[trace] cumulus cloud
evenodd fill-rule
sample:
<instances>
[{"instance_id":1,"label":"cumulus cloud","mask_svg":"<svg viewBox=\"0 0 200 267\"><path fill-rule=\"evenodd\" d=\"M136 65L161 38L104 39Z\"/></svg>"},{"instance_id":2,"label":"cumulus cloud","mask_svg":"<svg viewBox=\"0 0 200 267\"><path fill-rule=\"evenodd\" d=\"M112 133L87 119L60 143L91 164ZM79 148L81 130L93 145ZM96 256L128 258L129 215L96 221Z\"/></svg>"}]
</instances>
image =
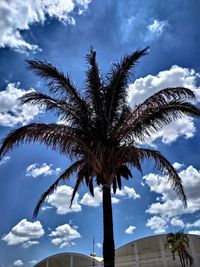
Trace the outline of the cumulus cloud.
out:
<instances>
[{"instance_id":1,"label":"cumulus cloud","mask_svg":"<svg viewBox=\"0 0 200 267\"><path fill-rule=\"evenodd\" d=\"M93 207L97 207L101 205L102 201L102 192L100 188L101 187L95 187L94 190L94 197L89 193L88 192L84 194L81 200L80 199L80 204ZM114 197L112 197L111 200L113 204L117 204L121 201L118 198Z\"/></svg>"},{"instance_id":2,"label":"cumulus cloud","mask_svg":"<svg viewBox=\"0 0 200 267\"><path fill-rule=\"evenodd\" d=\"M146 224L146 226L151 228L154 232L154 233L159 234L165 233L166 232L167 222L165 219L158 216L154 216L149 219L148 220Z\"/></svg>"},{"instance_id":3,"label":"cumulus cloud","mask_svg":"<svg viewBox=\"0 0 200 267\"><path fill-rule=\"evenodd\" d=\"M152 24L148 25L147 28L151 33L159 35L162 34L162 33L164 29L168 24L168 22L166 21L162 21L154 20Z\"/></svg>"},{"instance_id":4,"label":"cumulus cloud","mask_svg":"<svg viewBox=\"0 0 200 267\"><path fill-rule=\"evenodd\" d=\"M116 195L119 196L123 197L127 199L135 199L140 198L140 195L135 192L135 189L127 186L123 186L125 187L121 190L117 189Z\"/></svg>"},{"instance_id":5,"label":"cumulus cloud","mask_svg":"<svg viewBox=\"0 0 200 267\"><path fill-rule=\"evenodd\" d=\"M177 217L173 217L175 218L172 218L170 222L172 226L175 226L183 228L185 225L183 221L179 218Z\"/></svg>"},{"instance_id":6,"label":"cumulus cloud","mask_svg":"<svg viewBox=\"0 0 200 267\"><path fill-rule=\"evenodd\" d=\"M44 163L40 165L39 163L34 163L27 167L26 172L26 176L30 176L36 178L34 177L43 176L58 175L60 173L61 169L59 168L54 169L52 168L53 166L52 164L48 165L49 164Z\"/></svg>"},{"instance_id":7,"label":"cumulus cloud","mask_svg":"<svg viewBox=\"0 0 200 267\"><path fill-rule=\"evenodd\" d=\"M23 266L24 264L22 260L19 259L13 262L14 267L15 266Z\"/></svg>"},{"instance_id":8,"label":"cumulus cloud","mask_svg":"<svg viewBox=\"0 0 200 267\"><path fill-rule=\"evenodd\" d=\"M94 207L99 207L102 202L102 192L100 188L99 187L95 187L94 190L94 197L91 196L91 194L87 193L84 194L80 202L80 204L89 206ZM129 188L131 187L124 186L124 187L121 191L119 190L118 189L115 195L118 197L112 197L111 200L113 204L118 204L121 200L122 199L135 199L140 197L140 195L135 192L134 188Z\"/></svg>"},{"instance_id":9,"label":"cumulus cloud","mask_svg":"<svg viewBox=\"0 0 200 267\"><path fill-rule=\"evenodd\" d=\"M94 190L94 197L91 196L91 194L87 193L84 194L80 202L80 204L89 206L94 207L99 207L102 202L102 193L100 188L99 187L95 187Z\"/></svg>"},{"instance_id":10,"label":"cumulus cloud","mask_svg":"<svg viewBox=\"0 0 200 267\"><path fill-rule=\"evenodd\" d=\"M21 246L24 248L28 248L34 245L36 245L40 243L37 241L30 241L30 240L26 242Z\"/></svg>"},{"instance_id":11,"label":"cumulus cloud","mask_svg":"<svg viewBox=\"0 0 200 267\"><path fill-rule=\"evenodd\" d=\"M99 248L102 248L102 246L103 248L102 243L96 243L95 246Z\"/></svg>"},{"instance_id":12,"label":"cumulus cloud","mask_svg":"<svg viewBox=\"0 0 200 267\"><path fill-rule=\"evenodd\" d=\"M97 207L101 205L102 201L102 191L100 187L95 187L94 190L94 198L90 193L86 192L82 197L80 201L78 192L75 197L71 209L70 206L69 208L72 195L73 189L72 187L64 185L60 185L62 186L58 186L56 191L48 197L47 198L45 202L47 205L42 206L42 210L44 211L53 207L57 208L56 209L57 214L66 214L72 212L78 212L82 210L82 205L93 207ZM126 186L120 191L116 191L116 197L114 196L111 197L112 204L117 204L123 199L135 199L141 197L136 193L134 189Z\"/></svg>"},{"instance_id":13,"label":"cumulus cloud","mask_svg":"<svg viewBox=\"0 0 200 267\"><path fill-rule=\"evenodd\" d=\"M64 225L59 226L53 231L48 235L51 237L53 237L54 238L50 241L55 245L61 247L59 248L69 247L76 244L72 241L79 238L81 237L81 236L77 229L79 227L68 224L64 224Z\"/></svg>"},{"instance_id":14,"label":"cumulus cloud","mask_svg":"<svg viewBox=\"0 0 200 267\"><path fill-rule=\"evenodd\" d=\"M20 1L16 0L8 1L2 0L4 1L0 1L0 15L1 19L0 30L0 47L9 47L14 49L20 52L24 52L28 50L32 51L36 51L40 48L35 44L31 44L26 41L23 37L21 31L28 30L30 29L30 26L36 23L44 23L48 17L56 19L64 23L71 24L75 24L75 21L73 17L73 12L78 9L78 14L82 14L84 10L86 10L91 1L92 0L56 0L58 1L50 0L42 0L34 1L30 0L24 1Z\"/></svg>"},{"instance_id":15,"label":"cumulus cloud","mask_svg":"<svg viewBox=\"0 0 200 267\"><path fill-rule=\"evenodd\" d=\"M56 208L57 214L65 214L73 212L78 212L82 210L81 206L78 202L79 194L77 193L75 197L71 208L69 207L73 190L73 188L69 186L63 185L57 187L57 190L46 199L46 203L47 203L51 206Z\"/></svg>"},{"instance_id":16,"label":"cumulus cloud","mask_svg":"<svg viewBox=\"0 0 200 267\"><path fill-rule=\"evenodd\" d=\"M200 229L200 219L198 220L193 223L187 223L186 227L189 228L195 227L199 227Z\"/></svg>"},{"instance_id":17,"label":"cumulus cloud","mask_svg":"<svg viewBox=\"0 0 200 267\"><path fill-rule=\"evenodd\" d=\"M128 100L132 108L133 107L143 102L147 98L160 90L164 88L171 87L175 87L180 86L192 89L195 92L198 103L200 100L200 89L197 85L197 81L199 78L200 74L196 72L192 69L184 68L174 65L168 70L163 71L159 72L156 76L148 75L142 78L136 79L134 83L129 85L128 92ZM188 138L192 138L194 136L196 129L192 118L188 117L184 117L177 120L169 125L162 128L162 130L152 135L152 137L147 140L147 144L152 145L155 140L160 139L164 144L169 144L175 141L180 137Z\"/></svg>"},{"instance_id":18,"label":"cumulus cloud","mask_svg":"<svg viewBox=\"0 0 200 267\"><path fill-rule=\"evenodd\" d=\"M167 223L171 220L171 224L178 224L182 227L184 223L180 219L176 219L184 214L191 214L195 212L200 211L200 200L199 196L200 188L200 172L192 166L190 166L185 169L179 172L179 176L181 177L185 193L187 197L187 208L184 208L182 202L178 198L175 192L172 190L167 176L163 176L152 174L147 175L143 178L145 182L150 188L151 192L152 191L162 196L155 202L150 205L146 212L162 219ZM187 224L191 226L193 224Z\"/></svg>"},{"instance_id":19,"label":"cumulus cloud","mask_svg":"<svg viewBox=\"0 0 200 267\"><path fill-rule=\"evenodd\" d=\"M130 225L125 231L126 234L133 234L133 233L136 228L135 226Z\"/></svg>"},{"instance_id":20,"label":"cumulus cloud","mask_svg":"<svg viewBox=\"0 0 200 267\"><path fill-rule=\"evenodd\" d=\"M183 166L184 168L184 164L181 164L177 162L176 161L173 165L173 167L177 170L181 169Z\"/></svg>"},{"instance_id":21,"label":"cumulus cloud","mask_svg":"<svg viewBox=\"0 0 200 267\"><path fill-rule=\"evenodd\" d=\"M0 166L6 163L7 163L8 160L10 160L10 156L6 156L1 160L0 161Z\"/></svg>"},{"instance_id":22,"label":"cumulus cloud","mask_svg":"<svg viewBox=\"0 0 200 267\"><path fill-rule=\"evenodd\" d=\"M23 95L27 93L34 92L33 88L27 91L23 89L19 89L20 83L9 83L6 88L6 89L0 92L0 126L11 127L15 126L19 124L24 125L31 121L32 120L41 113L43 113L43 111L41 107L37 106L38 105L33 106L29 104L20 105L19 102L19 98L23 96Z\"/></svg>"},{"instance_id":23,"label":"cumulus cloud","mask_svg":"<svg viewBox=\"0 0 200 267\"><path fill-rule=\"evenodd\" d=\"M31 246L40 243L34 239L38 239L44 235L44 231L43 227L40 222L41 221L30 222L26 220L28 219L23 219L15 226L12 229L8 234L3 236L2 239L4 241L9 245L21 245L25 248L27 248Z\"/></svg>"}]
</instances>

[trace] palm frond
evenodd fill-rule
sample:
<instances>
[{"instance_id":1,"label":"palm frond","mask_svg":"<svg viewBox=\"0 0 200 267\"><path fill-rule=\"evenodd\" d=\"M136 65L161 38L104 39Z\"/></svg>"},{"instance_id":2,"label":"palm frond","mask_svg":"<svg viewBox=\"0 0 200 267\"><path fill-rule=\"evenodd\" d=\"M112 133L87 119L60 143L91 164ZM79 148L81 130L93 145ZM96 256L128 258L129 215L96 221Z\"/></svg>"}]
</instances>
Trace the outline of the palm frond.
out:
<instances>
[{"instance_id":1,"label":"palm frond","mask_svg":"<svg viewBox=\"0 0 200 267\"><path fill-rule=\"evenodd\" d=\"M28 125L20 127L16 130L12 131L2 142L0 150L0 157L2 157L16 146L18 146L23 143L38 142L42 143L50 147L54 150L57 150L65 154L67 153L72 154L74 148L74 152L78 148L88 154L90 153L90 150L86 143L77 135L74 129L64 125L52 124L41 124L33 123Z\"/></svg>"},{"instance_id":2,"label":"palm frond","mask_svg":"<svg viewBox=\"0 0 200 267\"><path fill-rule=\"evenodd\" d=\"M72 83L70 80L69 76L65 76L63 72L58 70L56 67L49 63L44 61L45 62L38 60L27 60L28 68L28 69L33 70L34 73L47 81L47 84L52 94L59 95L65 98L67 97L74 98L78 103L82 103L82 99L81 99L77 89L76 88Z\"/></svg>"},{"instance_id":3,"label":"palm frond","mask_svg":"<svg viewBox=\"0 0 200 267\"><path fill-rule=\"evenodd\" d=\"M137 107L124 121L123 126L119 128L115 135L115 138L120 135L122 140L131 137L129 136L135 137L142 141L156 131L160 130L163 126L168 124L177 119L185 115L190 116L200 116L200 109L188 102L184 101L185 98L194 98L194 94L191 90L184 88L173 88L169 89L166 89L159 92L156 95L149 98L142 104ZM180 89L180 92L177 90Z\"/></svg>"},{"instance_id":4,"label":"palm frond","mask_svg":"<svg viewBox=\"0 0 200 267\"><path fill-rule=\"evenodd\" d=\"M141 161L146 160L154 160L156 164L156 169L162 173L166 175L167 174L168 175L168 179L171 184L172 187L177 194L180 199L183 203L186 208L187 206L187 202L185 194L183 188L181 179L176 171L170 162L159 152L154 150L142 148L138 148L137 155L137 156Z\"/></svg>"},{"instance_id":5,"label":"palm frond","mask_svg":"<svg viewBox=\"0 0 200 267\"><path fill-rule=\"evenodd\" d=\"M120 166L117 171L117 174L123 177L127 180L130 178L128 177L132 178L132 174L128 167L125 165L120 165Z\"/></svg>"},{"instance_id":6,"label":"palm frond","mask_svg":"<svg viewBox=\"0 0 200 267\"><path fill-rule=\"evenodd\" d=\"M68 103L65 101L56 99L41 93L36 92L32 92L24 95L20 98L20 100L22 104L29 103L36 105L44 106L46 109L47 110L51 111L56 109L57 115L62 116L63 119L68 120L73 119L73 122L76 122L81 120L81 118L77 116L79 115L81 115L81 113L80 113L77 115L77 110L70 104L72 103Z\"/></svg>"},{"instance_id":7,"label":"palm frond","mask_svg":"<svg viewBox=\"0 0 200 267\"><path fill-rule=\"evenodd\" d=\"M116 176L113 180L112 184L113 186L113 193L115 194L117 189L117 185Z\"/></svg>"},{"instance_id":8,"label":"palm frond","mask_svg":"<svg viewBox=\"0 0 200 267\"><path fill-rule=\"evenodd\" d=\"M87 171L87 166L86 164L83 166L82 167L77 174L77 177L75 185L73 190L71 199L70 204L70 208L72 207L73 201L80 185L80 184L84 182L84 178Z\"/></svg>"},{"instance_id":9,"label":"palm frond","mask_svg":"<svg viewBox=\"0 0 200 267\"><path fill-rule=\"evenodd\" d=\"M97 121L103 121L103 115L102 96L102 82L100 77L100 73L98 65L96 61L96 51L92 48L91 48L86 58L89 65L87 73L87 78L86 83L87 87L86 88L86 93L85 91L87 101L90 105L94 111L95 119Z\"/></svg>"},{"instance_id":10,"label":"palm frond","mask_svg":"<svg viewBox=\"0 0 200 267\"><path fill-rule=\"evenodd\" d=\"M36 205L33 213L33 217L36 218L42 205L45 201L47 197L53 193L57 188L60 182L70 178L72 174L78 170L81 166L83 164L83 160L78 160L65 170L54 183L50 186L48 190L42 194Z\"/></svg>"},{"instance_id":11,"label":"palm frond","mask_svg":"<svg viewBox=\"0 0 200 267\"><path fill-rule=\"evenodd\" d=\"M187 250L184 250L183 252L186 264L192 266L194 261L192 256L191 256Z\"/></svg>"},{"instance_id":12,"label":"palm frond","mask_svg":"<svg viewBox=\"0 0 200 267\"><path fill-rule=\"evenodd\" d=\"M126 91L127 87L128 79L131 73L131 70L142 56L146 55L147 53L148 48L143 49L139 51L139 50L132 53L130 55L124 56L120 63L115 63L111 70L111 71L107 77L107 83L105 89L105 97L104 95L105 101L105 110L107 121L107 127L108 127L112 126L114 122L115 123L117 118L119 118L122 109L126 106L127 100L127 95Z\"/></svg>"},{"instance_id":13,"label":"palm frond","mask_svg":"<svg viewBox=\"0 0 200 267\"><path fill-rule=\"evenodd\" d=\"M118 174L117 177L117 182L119 190L123 189L122 188L121 176Z\"/></svg>"}]
</instances>

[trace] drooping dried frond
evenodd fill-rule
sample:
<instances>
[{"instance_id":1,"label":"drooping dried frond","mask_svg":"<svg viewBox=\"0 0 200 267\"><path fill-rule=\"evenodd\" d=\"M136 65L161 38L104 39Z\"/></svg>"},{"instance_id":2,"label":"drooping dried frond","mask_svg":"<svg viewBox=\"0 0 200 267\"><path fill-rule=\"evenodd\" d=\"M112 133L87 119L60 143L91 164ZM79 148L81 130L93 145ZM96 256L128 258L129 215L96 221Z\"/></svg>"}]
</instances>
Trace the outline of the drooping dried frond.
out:
<instances>
[{"instance_id":1,"label":"drooping dried frond","mask_svg":"<svg viewBox=\"0 0 200 267\"><path fill-rule=\"evenodd\" d=\"M34 73L45 79L47 82L47 84L51 93L64 99L68 99L71 102L78 106L85 112L87 112L87 109L86 104L79 94L78 90L77 89L71 81L68 75L66 77L63 72L58 70L58 69L51 64L47 62L45 62L38 60L27 60L28 66L28 68L34 71Z\"/></svg>"},{"instance_id":2,"label":"drooping dried frond","mask_svg":"<svg viewBox=\"0 0 200 267\"><path fill-rule=\"evenodd\" d=\"M2 145L0 149L0 157L2 157L16 146L17 146L23 143L38 142L46 145L54 150L57 150L65 154L69 153L70 155L78 146L80 150L85 151L85 153L90 153L89 147L85 144L83 140L77 135L74 129L64 125L52 124L38 124L34 123L19 128L13 131L3 140Z\"/></svg>"},{"instance_id":3,"label":"drooping dried frond","mask_svg":"<svg viewBox=\"0 0 200 267\"><path fill-rule=\"evenodd\" d=\"M47 109L45 110L53 111L55 110L58 115L61 116L62 116L62 118L68 121L72 119L73 119L73 122L76 122L81 120L81 118L77 116L81 115L82 114L77 114L77 110L75 110L71 103L67 103L66 101L62 100L58 100L56 99L41 93L34 92L23 95L20 99L21 103L23 104L27 103L31 103L33 105L38 105L43 106Z\"/></svg>"},{"instance_id":4,"label":"drooping dried frond","mask_svg":"<svg viewBox=\"0 0 200 267\"><path fill-rule=\"evenodd\" d=\"M36 218L42 205L45 201L48 196L52 194L56 190L58 186L61 181L64 181L70 178L73 174L73 173L77 172L78 169L80 169L83 163L83 160L79 160L74 163L63 172L55 182L51 185L47 191L42 194L36 205L33 213L33 217Z\"/></svg>"},{"instance_id":5,"label":"drooping dried frond","mask_svg":"<svg viewBox=\"0 0 200 267\"><path fill-rule=\"evenodd\" d=\"M84 179L87 174L88 168L87 164L86 164L84 165L83 165L81 169L78 171L77 176L76 182L73 190L71 199L70 203L70 207L72 206L73 202L74 199L77 192L79 188L80 184L84 182Z\"/></svg>"},{"instance_id":6,"label":"drooping dried frond","mask_svg":"<svg viewBox=\"0 0 200 267\"><path fill-rule=\"evenodd\" d=\"M150 97L142 104L137 107L128 117L124 122L123 126L120 128L118 128L118 132L113 136L120 135L122 139L126 139L131 137L144 141L145 137L149 136L156 131L160 130L163 126L168 124L177 119L186 115L189 116L200 116L200 109L199 109L190 103L184 101L187 99L193 99L194 95L192 91L188 89L184 88L168 88L161 91Z\"/></svg>"},{"instance_id":7,"label":"drooping dried frond","mask_svg":"<svg viewBox=\"0 0 200 267\"><path fill-rule=\"evenodd\" d=\"M181 179L172 165L160 152L154 150L142 148L134 148L134 152L135 154L137 150L137 154L136 156L141 162L145 160L154 160L156 164L156 169L162 173L168 176L168 179L171 184L172 188L174 189L178 196L182 201L185 206L187 206L186 197L183 188L182 184Z\"/></svg>"},{"instance_id":8,"label":"drooping dried frond","mask_svg":"<svg viewBox=\"0 0 200 267\"><path fill-rule=\"evenodd\" d=\"M142 56L146 55L148 48L144 48L146 49L136 51L127 56L123 57L123 58L120 63L115 63L113 66L109 75L107 75L107 81L105 89L105 102L104 106L107 122L107 127L111 127L116 121L120 114L122 109L124 108L124 105L127 106L127 98L126 100L127 94L127 88L128 78L130 77L131 71L131 70Z\"/></svg>"}]
</instances>

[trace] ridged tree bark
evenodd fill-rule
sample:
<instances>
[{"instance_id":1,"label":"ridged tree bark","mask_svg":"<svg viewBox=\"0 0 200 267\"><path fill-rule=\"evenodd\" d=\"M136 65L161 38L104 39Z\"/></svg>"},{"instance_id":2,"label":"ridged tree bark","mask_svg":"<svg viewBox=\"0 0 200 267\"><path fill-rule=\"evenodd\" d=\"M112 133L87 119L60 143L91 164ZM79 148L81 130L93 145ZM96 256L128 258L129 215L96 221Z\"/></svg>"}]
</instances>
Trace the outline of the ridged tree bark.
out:
<instances>
[{"instance_id":1,"label":"ridged tree bark","mask_svg":"<svg viewBox=\"0 0 200 267\"><path fill-rule=\"evenodd\" d=\"M112 205L111 198L111 191L110 186L104 185L103 188L103 230L104 236L103 247L104 267L114 267L115 265L114 258L115 260L115 246L114 242L113 225Z\"/></svg>"}]
</instances>

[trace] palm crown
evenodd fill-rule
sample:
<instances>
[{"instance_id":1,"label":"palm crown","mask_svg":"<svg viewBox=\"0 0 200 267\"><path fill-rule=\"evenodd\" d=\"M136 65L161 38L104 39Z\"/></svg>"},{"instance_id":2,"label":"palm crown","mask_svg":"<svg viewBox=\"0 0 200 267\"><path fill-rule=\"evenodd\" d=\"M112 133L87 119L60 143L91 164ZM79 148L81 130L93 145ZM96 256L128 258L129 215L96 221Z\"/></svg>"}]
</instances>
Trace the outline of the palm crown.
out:
<instances>
[{"instance_id":1,"label":"palm crown","mask_svg":"<svg viewBox=\"0 0 200 267\"><path fill-rule=\"evenodd\" d=\"M177 193L182 202L186 205L186 197L184 193L180 178L171 164L160 152L150 149L138 147L138 143L143 142L153 133L174 120L185 115L194 116L200 116L200 110L189 102L196 97L193 92L187 88L179 87L163 89L151 96L135 108L131 109L127 100L127 87L131 71L139 59L147 53L147 48L123 57L120 62L114 64L106 77L102 79L96 59L96 52L91 48L87 56L88 70L86 74L85 92L81 95L70 79L52 65L46 62L31 60L27 61L29 67L38 75L45 79L49 88L50 95L34 92L26 94L21 98L21 103L39 104L48 110L53 111L66 123L62 125L56 124L32 123L11 132L3 141L0 151L1 157L21 143L28 143L34 141L41 142L65 155L70 156L72 163L39 199L34 211L34 217L38 214L40 208L45 200L57 187L61 181L65 181L76 174L75 184L71 200L71 204L80 185L85 182L94 197L93 183L102 186L103 202L104 241L103 245L104 267L114 267L114 243L111 196L111 185L115 194L117 188L122 189L122 179L132 178L131 169L133 167L141 171L141 163L145 160L153 159L156 164L157 170L168 175L172 187Z\"/></svg>"},{"instance_id":2,"label":"palm crown","mask_svg":"<svg viewBox=\"0 0 200 267\"><path fill-rule=\"evenodd\" d=\"M187 101L196 98L191 90L181 87L163 89L146 100L132 110L127 101L127 85L131 70L140 58L147 53L147 48L123 57L119 63L114 64L106 77L102 79L96 59L96 53L92 48L87 55L88 69L86 77L86 87L83 97L71 81L68 75L66 76L52 65L46 62L30 60L27 61L29 68L46 80L51 96L36 92L25 94L21 99L22 103L38 104L46 107L47 110L54 111L65 121L66 125L35 123L29 124L11 132L3 141L0 151L2 157L13 148L21 143L35 141L45 144L53 149L70 156L73 162L41 197L38 202L34 212L35 217L38 214L40 207L48 195L56 189L60 181L68 179L75 172L77 176L71 203L81 183L85 182L93 196L93 185L94 181L99 185L113 186L114 194L117 188L121 189L123 178L128 179L132 176L130 167L134 167L141 171L141 161L152 159L156 162L157 171L168 173L170 182L180 198L186 205L186 199L179 176L168 160L157 151L138 147L136 142L146 140L146 138L163 126L184 115L200 116L200 110Z\"/></svg>"},{"instance_id":3,"label":"palm crown","mask_svg":"<svg viewBox=\"0 0 200 267\"><path fill-rule=\"evenodd\" d=\"M188 250L189 248L189 239L187 235L187 234L184 233L184 230L180 230L179 232L173 233L169 233L167 236L165 247L168 247L171 252L173 258L175 261L175 256L178 255L181 263L181 266L184 267L190 265L190 267L193 263L193 259Z\"/></svg>"}]
</instances>

